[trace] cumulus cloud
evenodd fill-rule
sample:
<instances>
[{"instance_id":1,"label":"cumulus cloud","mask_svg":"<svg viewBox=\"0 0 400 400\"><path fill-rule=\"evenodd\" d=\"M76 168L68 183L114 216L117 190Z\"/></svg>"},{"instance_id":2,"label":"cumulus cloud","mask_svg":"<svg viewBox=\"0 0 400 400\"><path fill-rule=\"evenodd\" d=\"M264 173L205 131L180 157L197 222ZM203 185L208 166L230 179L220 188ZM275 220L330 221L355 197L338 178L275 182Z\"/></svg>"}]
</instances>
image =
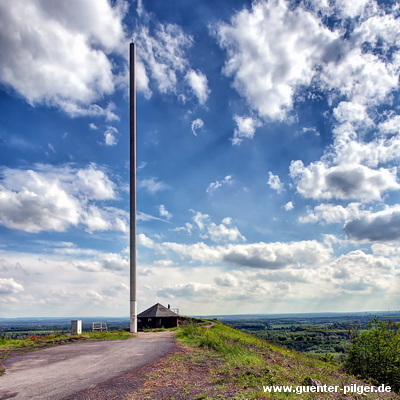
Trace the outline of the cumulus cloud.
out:
<instances>
[{"instance_id":1,"label":"cumulus cloud","mask_svg":"<svg viewBox=\"0 0 400 400\"><path fill-rule=\"evenodd\" d=\"M388 191L400 189L400 185L397 181L396 170L382 168L375 170L363 165L355 164L346 164L329 167L325 163L321 162L311 163L307 168L300 160L291 162L290 169L290 176L297 181L297 189L300 194L307 198L320 199L358 199L366 201L381 200L384 193Z\"/></svg>"},{"instance_id":2,"label":"cumulus cloud","mask_svg":"<svg viewBox=\"0 0 400 400\"><path fill-rule=\"evenodd\" d=\"M400 238L400 206L387 207L384 211L373 213L365 213L358 218L352 220L346 223L344 227L344 231L351 239L371 241L372 242L398 241Z\"/></svg>"},{"instance_id":3,"label":"cumulus cloud","mask_svg":"<svg viewBox=\"0 0 400 400\"><path fill-rule=\"evenodd\" d=\"M116 136L116 135L118 132L117 128L116 128L112 126L108 126L105 132L104 133L104 145L109 146L115 146L118 142Z\"/></svg>"},{"instance_id":4,"label":"cumulus cloud","mask_svg":"<svg viewBox=\"0 0 400 400\"><path fill-rule=\"evenodd\" d=\"M218 180L214 182L210 183L206 190L207 193L211 194L224 185L233 183L233 179L231 175L227 175L226 177L219 181Z\"/></svg>"},{"instance_id":5,"label":"cumulus cloud","mask_svg":"<svg viewBox=\"0 0 400 400\"><path fill-rule=\"evenodd\" d=\"M215 29L219 45L227 51L227 60L224 67L224 73L228 76L233 78L233 85L255 111L263 118L282 120L292 108L294 91L296 86L310 84L316 70L316 66L320 64L330 43L337 39L338 34L323 26L316 17L299 6L289 9L287 3L281 0L255 2L250 10L244 9L233 16L229 24L225 23L218 24Z\"/></svg>"},{"instance_id":6,"label":"cumulus cloud","mask_svg":"<svg viewBox=\"0 0 400 400\"><path fill-rule=\"evenodd\" d=\"M157 246L153 239L149 238L149 237L142 233L141 233L137 235L137 244L148 248L156 248Z\"/></svg>"},{"instance_id":7,"label":"cumulus cloud","mask_svg":"<svg viewBox=\"0 0 400 400\"><path fill-rule=\"evenodd\" d=\"M0 81L17 92L31 104L45 104L58 107L70 115L103 115L110 119L115 118L103 108L93 103L104 95L114 92L113 64L107 56L113 52L119 53L121 44L125 40L124 29L121 21L126 11L125 2L118 2L113 6L106 0L87 0L83 2L78 0L56 5L47 0L34 0L27 3L21 0L17 0L8 4L1 2L0 7L2 54L0 62Z\"/></svg>"},{"instance_id":8,"label":"cumulus cloud","mask_svg":"<svg viewBox=\"0 0 400 400\"><path fill-rule=\"evenodd\" d=\"M284 190L284 186L280 179L278 175L274 175L270 170L269 172L269 177L267 183L270 187L272 189L280 193Z\"/></svg>"},{"instance_id":9,"label":"cumulus cloud","mask_svg":"<svg viewBox=\"0 0 400 400\"><path fill-rule=\"evenodd\" d=\"M185 77L191 89L195 95L198 99L199 103L203 105L206 101L210 92L208 85L207 77L200 71L195 71L191 69L187 73Z\"/></svg>"},{"instance_id":10,"label":"cumulus cloud","mask_svg":"<svg viewBox=\"0 0 400 400\"><path fill-rule=\"evenodd\" d=\"M238 279L232 274L226 273L220 275L214 279L215 283L219 286L226 287L237 287L239 283Z\"/></svg>"},{"instance_id":11,"label":"cumulus cloud","mask_svg":"<svg viewBox=\"0 0 400 400\"><path fill-rule=\"evenodd\" d=\"M284 209L287 211L290 211L294 209L294 205L292 201L290 201L284 205Z\"/></svg>"},{"instance_id":12,"label":"cumulus cloud","mask_svg":"<svg viewBox=\"0 0 400 400\"><path fill-rule=\"evenodd\" d=\"M234 132L234 135L232 141L232 145L239 145L242 141L244 137L250 139L254 136L256 129L262 125L261 121L255 118L236 115L234 115L234 119L237 125L237 127Z\"/></svg>"},{"instance_id":13,"label":"cumulus cloud","mask_svg":"<svg viewBox=\"0 0 400 400\"><path fill-rule=\"evenodd\" d=\"M335 283L335 287L343 291L350 292L356 292L360 291L369 292L375 288L387 289L392 285L388 277L392 276L393 264L392 260L381 256L365 253L360 250L355 250L341 256L332 262L328 267L327 272L332 278Z\"/></svg>"},{"instance_id":14,"label":"cumulus cloud","mask_svg":"<svg viewBox=\"0 0 400 400\"><path fill-rule=\"evenodd\" d=\"M193 119L191 126L192 132L196 137L197 135L197 130L202 128L204 125L204 121L199 118L194 120Z\"/></svg>"},{"instance_id":15,"label":"cumulus cloud","mask_svg":"<svg viewBox=\"0 0 400 400\"><path fill-rule=\"evenodd\" d=\"M233 242L241 240L242 241L246 240L244 236L240 233L237 227L228 227L232 222L230 218L224 218L222 222L219 224L212 222L210 216L207 214L203 214L200 212L194 212L193 220L201 232L201 236L203 239L208 238L214 242L226 242L228 241Z\"/></svg>"},{"instance_id":16,"label":"cumulus cloud","mask_svg":"<svg viewBox=\"0 0 400 400\"><path fill-rule=\"evenodd\" d=\"M394 134L398 134L400 131L400 115L396 115L395 117L389 118L385 121L380 123L379 126L379 131L387 135Z\"/></svg>"},{"instance_id":17,"label":"cumulus cloud","mask_svg":"<svg viewBox=\"0 0 400 400\"><path fill-rule=\"evenodd\" d=\"M349 2L344 0L328 1L299 2L294 5L285 0L255 1L252 6L238 11L228 23L222 22L214 25L214 33L221 48L226 50L227 57L223 72L232 79L234 87L247 102L256 117L235 117L238 125L231 142L239 145L244 137L252 138L261 121L290 119L295 102L304 99L304 90L316 88L327 97L331 104L341 100L333 112L338 124L334 130L335 142L333 151L326 155L325 162L330 156L334 164L353 163L377 168L380 163L396 160L399 149L399 137L371 140L356 129L372 127L377 106L385 102L391 105L391 96L398 87L398 74L400 63L397 48L400 38L400 21L397 17L397 12L388 12L380 8L379 3L360 0ZM382 123L379 130L395 133L396 119L389 123ZM339 17L338 25L327 26L326 17L334 14ZM343 22L350 18L352 23L348 26ZM340 199L347 195L341 194Z\"/></svg>"},{"instance_id":18,"label":"cumulus cloud","mask_svg":"<svg viewBox=\"0 0 400 400\"><path fill-rule=\"evenodd\" d=\"M90 166L84 169L78 169L76 172L77 179L73 184L75 190L87 196L88 198L98 200L107 200L116 198L115 185L110 179L104 171L98 168L95 164L91 164ZM66 179L69 180L70 176L66 175ZM53 172L57 173L57 169ZM49 171L47 172L51 171L51 167Z\"/></svg>"},{"instance_id":19,"label":"cumulus cloud","mask_svg":"<svg viewBox=\"0 0 400 400\"><path fill-rule=\"evenodd\" d=\"M299 218L299 222L304 223L325 223L329 224L334 223L342 223L359 217L362 213L361 203L351 203L346 206L329 204L321 204L317 206L312 210L308 210L307 214Z\"/></svg>"},{"instance_id":20,"label":"cumulus cloud","mask_svg":"<svg viewBox=\"0 0 400 400\"><path fill-rule=\"evenodd\" d=\"M0 278L0 294L1 296L6 295L15 294L25 290L24 289L23 286L12 278Z\"/></svg>"},{"instance_id":21,"label":"cumulus cloud","mask_svg":"<svg viewBox=\"0 0 400 400\"><path fill-rule=\"evenodd\" d=\"M29 232L38 232L46 230L62 232L73 226L84 224L89 231L100 230L110 230L127 231L126 214L118 209L107 207L99 208L94 202L99 201L111 200L116 199L115 186L105 172L94 164L92 164L85 168L74 168L70 166L60 167L54 167L46 165L37 165L35 170L20 170L3 168L0 184L0 223L8 228L21 230Z\"/></svg>"},{"instance_id":22,"label":"cumulus cloud","mask_svg":"<svg viewBox=\"0 0 400 400\"><path fill-rule=\"evenodd\" d=\"M100 255L100 261L103 268L107 270L116 271L124 271L128 270L129 266L129 259L127 258L122 258L119 254L113 253L105 253Z\"/></svg>"},{"instance_id":23,"label":"cumulus cloud","mask_svg":"<svg viewBox=\"0 0 400 400\"><path fill-rule=\"evenodd\" d=\"M168 220L170 220L172 217L172 215L166 208L162 203L159 207L159 210L160 216L166 218Z\"/></svg>"},{"instance_id":24,"label":"cumulus cloud","mask_svg":"<svg viewBox=\"0 0 400 400\"><path fill-rule=\"evenodd\" d=\"M343 16L348 17L355 17L363 13L363 12L367 5L373 3L368 0L355 0L350 2L345 0L335 0L334 4L334 8Z\"/></svg>"},{"instance_id":25,"label":"cumulus cloud","mask_svg":"<svg viewBox=\"0 0 400 400\"><path fill-rule=\"evenodd\" d=\"M367 113L367 107L364 105L352 102L346 102L342 101L333 111L336 120L340 123L350 122L359 124L372 123Z\"/></svg>"},{"instance_id":26,"label":"cumulus cloud","mask_svg":"<svg viewBox=\"0 0 400 400\"><path fill-rule=\"evenodd\" d=\"M86 231L91 233L97 231L117 231L122 232L127 234L129 231L128 220L129 222L129 216L127 212L113 207L106 207L100 208L92 204L87 207L84 213L82 213L82 222L86 227Z\"/></svg>"},{"instance_id":27,"label":"cumulus cloud","mask_svg":"<svg viewBox=\"0 0 400 400\"><path fill-rule=\"evenodd\" d=\"M172 229L171 230L171 231L178 232L182 232L186 233L190 235L191 234L193 229L193 225L190 223L185 223L184 226L179 227Z\"/></svg>"},{"instance_id":28,"label":"cumulus cloud","mask_svg":"<svg viewBox=\"0 0 400 400\"><path fill-rule=\"evenodd\" d=\"M7 305L3 310L6 316L18 316L23 317L29 308L31 316L50 316L55 314L57 310L64 315L93 315L92 301L101 306L102 312L108 315L115 315L115 309L124 310L126 303L126 294L129 283L129 269L127 265L127 257L116 253L109 253L87 248L81 248L71 243L41 241L35 248L34 253L27 251L23 252L11 251L0 249L0 259L7 265L14 265L19 264L21 268L14 268L2 273L4 280L0 279L0 303Z\"/></svg>"},{"instance_id":29,"label":"cumulus cloud","mask_svg":"<svg viewBox=\"0 0 400 400\"><path fill-rule=\"evenodd\" d=\"M293 266L305 267L309 268L325 262L331 257L331 248L319 243L316 241L302 241L298 242L283 243L279 242L272 243L232 244L224 246L209 246L202 242L190 245L168 242L161 243L162 248L171 250L185 257L191 258L193 260L208 263L216 263L220 262L237 267L245 267L267 269L281 269Z\"/></svg>"}]
</instances>

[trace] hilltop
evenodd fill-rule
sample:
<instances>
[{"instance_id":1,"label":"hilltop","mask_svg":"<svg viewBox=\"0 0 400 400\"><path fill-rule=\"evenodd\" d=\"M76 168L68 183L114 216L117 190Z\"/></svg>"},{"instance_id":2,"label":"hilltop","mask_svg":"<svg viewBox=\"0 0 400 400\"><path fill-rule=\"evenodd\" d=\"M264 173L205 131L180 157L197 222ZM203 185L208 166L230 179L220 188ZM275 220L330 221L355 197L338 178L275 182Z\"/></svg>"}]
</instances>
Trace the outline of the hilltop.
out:
<instances>
[{"instance_id":1,"label":"hilltop","mask_svg":"<svg viewBox=\"0 0 400 400\"><path fill-rule=\"evenodd\" d=\"M372 386L344 373L339 366L278 346L270 344L251 335L244 333L219 322L210 327L202 327L191 325L181 328L176 335L179 343L174 352L165 358L157 362L146 372L139 390L125 398L131 400L141 400L148 399L155 400L222 399L345 399L400 399L400 396L394 393L377 393L371 394L343 393L343 387L355 391L359 388ZM295 393L296 386L311 387L314 383L325 387L327 392L329 386L337 387L337 392L325 393ZM264 393L264 386L292 386L293 393Z\"/></svg>"}]
</instances>

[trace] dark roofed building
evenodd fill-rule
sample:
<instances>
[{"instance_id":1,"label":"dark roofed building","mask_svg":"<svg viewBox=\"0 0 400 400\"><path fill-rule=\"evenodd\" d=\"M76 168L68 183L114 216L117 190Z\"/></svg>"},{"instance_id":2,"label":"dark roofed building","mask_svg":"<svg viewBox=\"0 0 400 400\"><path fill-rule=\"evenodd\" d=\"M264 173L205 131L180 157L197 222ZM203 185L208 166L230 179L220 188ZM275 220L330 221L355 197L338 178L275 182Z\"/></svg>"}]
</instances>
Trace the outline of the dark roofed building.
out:
<instances>
[{"instance_id":1,"label":"dark roofed building","mask_svg":"<svg viewBox=\"0 0 400 400\"><path fill-rule=\"evenodd\" d=\"M138 329L153 329L162 327L167 328L177 327L179 315L172 311L168 308L164 306L158 303L144 311L138 315Z\"/></svg>"}]
</instances>

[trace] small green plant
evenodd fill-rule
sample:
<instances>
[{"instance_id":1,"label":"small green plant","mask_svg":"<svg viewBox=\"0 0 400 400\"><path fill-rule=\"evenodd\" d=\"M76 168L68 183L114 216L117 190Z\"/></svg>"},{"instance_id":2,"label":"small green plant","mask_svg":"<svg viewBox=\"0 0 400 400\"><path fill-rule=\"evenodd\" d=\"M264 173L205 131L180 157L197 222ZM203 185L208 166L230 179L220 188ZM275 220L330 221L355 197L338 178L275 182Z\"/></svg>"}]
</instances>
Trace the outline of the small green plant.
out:
<instances>
[{"instance_id":1,"label":"small green plant","mask_svg":"<svg viewBox=\"0 0 400 400\"><path fill-rule=\"evenodd\" d=\"M85 338L89 340L122 340L132 338L132 335L128 332L120 330L118 331L93 332L83 333L81 338Z\"/></svg>"}]
</instances>

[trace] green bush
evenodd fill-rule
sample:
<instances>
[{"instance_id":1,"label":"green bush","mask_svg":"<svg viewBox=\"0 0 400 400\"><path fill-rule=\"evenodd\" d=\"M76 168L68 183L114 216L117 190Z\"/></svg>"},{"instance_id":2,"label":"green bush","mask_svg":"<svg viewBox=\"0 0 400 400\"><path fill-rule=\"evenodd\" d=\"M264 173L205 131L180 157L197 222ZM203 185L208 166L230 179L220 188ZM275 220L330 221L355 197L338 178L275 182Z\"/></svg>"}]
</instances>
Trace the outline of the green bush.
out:
<instances>
[{"instance_id":1,"label":"green bush","mask_svg":"<svg viewBox=\"0 0 400 400\"><path fill-rule=\"evenodd\" d=\"M388 384L395 391L400 392L400 324L392 321L381 321L377 319L373 319L369 324L367 330L361 333L358 337L354 339L351 346L348 351L344 366L347 371L363 378L368 378L377 384Z\"/></svg>"}]
</instances>

